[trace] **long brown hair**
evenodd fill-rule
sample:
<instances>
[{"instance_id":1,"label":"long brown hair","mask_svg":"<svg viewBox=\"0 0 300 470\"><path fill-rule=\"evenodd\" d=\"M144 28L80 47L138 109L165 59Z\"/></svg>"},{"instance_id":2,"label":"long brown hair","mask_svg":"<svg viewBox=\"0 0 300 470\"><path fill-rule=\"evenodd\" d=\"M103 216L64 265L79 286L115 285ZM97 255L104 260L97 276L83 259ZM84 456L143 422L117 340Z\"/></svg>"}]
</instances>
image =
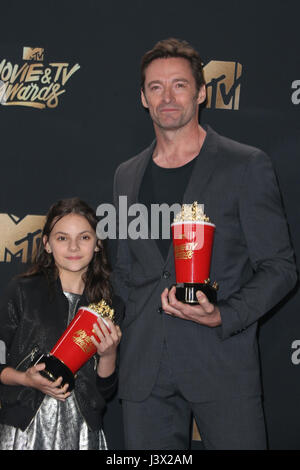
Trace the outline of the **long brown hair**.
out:
<instances>
[{"instance_id":1,"label":"long brown hair","mask_svg":"<svg viewBox=\"0 0 300 470\"><path fill-rule=\"evenodd\" d=\"M34 257L32 265L26 272L21 275L23 277L33 276L39 274L44 274L51 285L58 277L58 271L52 253L46 252L43 242L44 236L48 239L55 224L63 217L71 213L80 215L85 217L95 232L98 221L95 212L88 204L76 197L72 198L60 200L52 205L47 213L46 220L42 233L42 238ZM97 244L99 251L96 251L83 277L85 284L85 293L89 302L97 302L103 299L110 304L112 300L112 287L109 279L111 270L110 269L106 253L103 245L103 241L98 239Z\"/></svg>"}]
</instances>

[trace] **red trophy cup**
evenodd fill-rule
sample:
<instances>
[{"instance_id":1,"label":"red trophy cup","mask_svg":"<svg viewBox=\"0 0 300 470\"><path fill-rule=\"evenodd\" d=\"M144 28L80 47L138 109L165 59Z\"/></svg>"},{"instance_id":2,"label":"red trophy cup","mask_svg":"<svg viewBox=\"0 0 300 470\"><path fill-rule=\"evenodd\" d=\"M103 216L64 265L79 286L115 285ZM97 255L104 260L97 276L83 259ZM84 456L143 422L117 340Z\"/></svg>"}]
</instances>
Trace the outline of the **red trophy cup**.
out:
<instances>
[{"instance_id":1,"label":"red trophy cup","mask_svg":"<svg viewBox=\"0 0 300 470\"><path fill-rule=\"evenodd\" d=\"M68 392L75 388L75 379L77 371L96 353L96 348L91 339L91 334L95 337L97 341L100 341L93 330L93 326L99 315L107 325L105 318L113 319L114 315L114 310L109 307L104 300L96 304L91 304L87 307L80 307L74 318L56 344L52 349L49 354L45 354L40 357L36 363L45 363L46 366L44 370L40 371L41 375L52 381L58 380L56 379L62 376L63 380L61 386L62 388L66 382L69 384Z\"/></svg>"},{"instance_id":2,"label":"red trophy cup","mask_svg":"<svg viewBox=\"0 0 300 470\"><path fill-rule=\"evenodd\" d=\"M191 205L183 204L181 213L176 216L174 221L171 226L172 230L176 280L176 298L185 303L194 304L198 303L195 291L200 290L207 296L209 301L215 304L217 301L217 292L218 286L216 282L211 284L209 276L214 233L215 227L204 214L202 208L198 206L197 201Z\"/></svg>"}]
</instances>

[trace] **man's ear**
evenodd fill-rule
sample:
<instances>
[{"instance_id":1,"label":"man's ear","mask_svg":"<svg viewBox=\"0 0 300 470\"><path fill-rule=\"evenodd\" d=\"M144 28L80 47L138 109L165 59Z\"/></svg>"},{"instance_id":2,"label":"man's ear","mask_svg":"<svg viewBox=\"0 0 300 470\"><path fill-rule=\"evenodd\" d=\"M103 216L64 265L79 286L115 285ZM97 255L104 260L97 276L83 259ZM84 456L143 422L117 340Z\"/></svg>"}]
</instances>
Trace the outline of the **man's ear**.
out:
<instances>
[{"instance_id":1,"label":"man's ear","mask_svg":"<svg viewBox=\"0 0 300 470\"><path fill-rule=\"evenodd\" d=\"M145 94L142 88L141 90L141 100L144 107L148 109L149 108Z\"/></svg>"},{"instance_id":2,"label":"man's ear","mask_svg":"<svg viewBox=\"0 0 300 470\"><path fill-rule=\"evenodd\" d=\"M198 94L197 103L199 104L203 103L206 99L206 86L204 83L200 88Z\"/></svg>"}]
</instances>

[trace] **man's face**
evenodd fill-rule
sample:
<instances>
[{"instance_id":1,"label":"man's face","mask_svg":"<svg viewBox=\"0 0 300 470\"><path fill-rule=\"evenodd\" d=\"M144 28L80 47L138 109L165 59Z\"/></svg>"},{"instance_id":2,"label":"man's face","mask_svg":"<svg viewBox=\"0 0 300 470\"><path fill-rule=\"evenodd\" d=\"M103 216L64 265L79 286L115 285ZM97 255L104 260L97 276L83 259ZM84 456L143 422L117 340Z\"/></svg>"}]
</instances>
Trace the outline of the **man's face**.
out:
<instances>
[{"instance_id":1,"label":"man's face","mask_svg":"<svg viewBox=\"0 0 300 470\"><path fill-rule=\"evenodd\" d=\"M152 119L155 124L162 129L167 130L176 130L183 127L193 120L198 121L198 106L205 100L206 94L204 85L200 88L199 93L196 89L196 84L190 64L186 58L168 58L156 59L150 63L145 72L145 78L144 91L141 92L142 105L146 108L148 108Z\"/></svg>"}]
</instances>

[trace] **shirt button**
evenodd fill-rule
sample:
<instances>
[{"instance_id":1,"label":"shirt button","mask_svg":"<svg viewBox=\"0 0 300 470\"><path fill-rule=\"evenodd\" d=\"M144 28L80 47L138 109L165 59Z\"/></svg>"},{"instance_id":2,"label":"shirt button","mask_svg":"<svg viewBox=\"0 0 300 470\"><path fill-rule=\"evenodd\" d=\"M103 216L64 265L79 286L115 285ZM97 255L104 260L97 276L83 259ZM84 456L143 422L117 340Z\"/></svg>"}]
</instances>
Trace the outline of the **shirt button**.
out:
<instances>
[{"instance_id":1,"label":"shirt button","mask_svg":"<svg viewBox=\"0 0 300 470\"><path fill-rule=\"evenodd\" d=\"M164 279L168 279L170 276L170 272L166 271L164 271L162 276L163 276Z\"/></svg>"}]
</instances>

